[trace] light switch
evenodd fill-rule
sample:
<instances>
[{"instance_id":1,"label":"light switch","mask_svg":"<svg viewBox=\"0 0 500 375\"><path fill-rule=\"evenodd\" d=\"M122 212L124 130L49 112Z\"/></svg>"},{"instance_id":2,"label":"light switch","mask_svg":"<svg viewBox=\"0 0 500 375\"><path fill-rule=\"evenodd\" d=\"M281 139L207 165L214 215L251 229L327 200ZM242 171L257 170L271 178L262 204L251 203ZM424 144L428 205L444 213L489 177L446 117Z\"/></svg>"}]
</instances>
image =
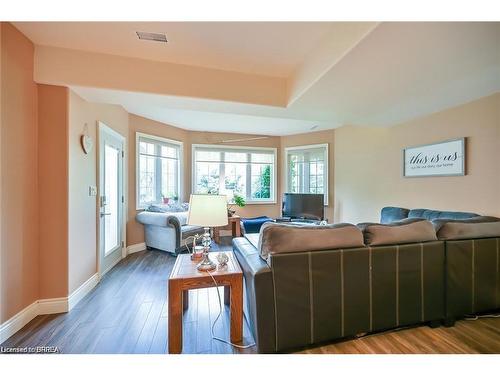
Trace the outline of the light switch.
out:
<instances>
[{"instance_id":1,"label":"light switch","mask_svg":"<svg viewBox=\"0 0 500 375\"><path fill-rule=\"evenodd\" d=\"M95 186L89 186L89 196L96 196L97 194L97 187Z\"/></svg>"}]
</instances>

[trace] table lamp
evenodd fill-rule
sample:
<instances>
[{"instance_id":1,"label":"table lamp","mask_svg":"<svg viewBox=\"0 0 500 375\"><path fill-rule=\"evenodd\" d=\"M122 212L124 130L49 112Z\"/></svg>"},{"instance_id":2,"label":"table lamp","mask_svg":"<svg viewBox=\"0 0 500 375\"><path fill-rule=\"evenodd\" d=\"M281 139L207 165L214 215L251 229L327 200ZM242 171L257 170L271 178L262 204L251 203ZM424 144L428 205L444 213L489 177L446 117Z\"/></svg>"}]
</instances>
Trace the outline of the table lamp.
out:
<instances>
[{"instance_id":1,"label":"table lamp","mask_svg":"<svg viewBox=\"0 0 500 375\"><path fill-rule=\"evenodd\" d=\"M204 248L203 253L203 257L200 263L198 264L197 269L201 271L209 271L216 268L216 264L210 260L208 253L211 242L209 227L225 226L228 225L227 206L227 199L225 195L197 194L191 194L190 198L187 225L203 226L205 231L202 238L202 244Z\"/></svg>"}]
</instances>

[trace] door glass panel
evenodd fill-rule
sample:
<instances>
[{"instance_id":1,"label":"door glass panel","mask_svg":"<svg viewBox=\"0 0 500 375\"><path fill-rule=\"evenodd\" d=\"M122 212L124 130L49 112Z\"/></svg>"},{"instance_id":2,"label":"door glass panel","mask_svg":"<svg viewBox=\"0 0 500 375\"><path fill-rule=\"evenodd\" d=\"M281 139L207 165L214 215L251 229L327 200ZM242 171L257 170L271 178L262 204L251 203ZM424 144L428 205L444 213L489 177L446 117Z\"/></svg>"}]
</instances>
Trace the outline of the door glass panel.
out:
<instances>
[{"instance_id":1,"label":"door glass panel","mask_svg":"<svg viewBox=\"0 0 500 375\"><path fill-rule=\"evenodd\" d=\"M103 208L104 215L104 246L105 256L113 250L119 245L119 177L118 173L119 155L119 150L107 144L105 145L104 170L104 176L105 204Z\"/></svg>"}]
</instances>

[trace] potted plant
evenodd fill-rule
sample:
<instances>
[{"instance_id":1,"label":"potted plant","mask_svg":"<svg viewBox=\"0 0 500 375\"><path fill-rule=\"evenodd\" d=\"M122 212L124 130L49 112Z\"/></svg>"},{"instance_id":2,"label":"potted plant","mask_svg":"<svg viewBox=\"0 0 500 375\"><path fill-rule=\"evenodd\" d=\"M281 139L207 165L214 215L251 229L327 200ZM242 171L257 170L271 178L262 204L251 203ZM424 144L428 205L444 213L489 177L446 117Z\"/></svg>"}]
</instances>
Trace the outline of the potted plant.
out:
<instances>
[{"instance_id":1,"label":"potted plant","mask_svg":"<svg viewBox=\"0 0 500 375\"><path fill-rule=\"evenodd\" d=\"M230 217L234 215L236 211L233 208L235 205L241 208L242 206L243 208L246 204L245 200L241 195L235 194L234 195L232 202L233 203L228 204L228 216L230 216Z\"/></svg>"}]
</instances>

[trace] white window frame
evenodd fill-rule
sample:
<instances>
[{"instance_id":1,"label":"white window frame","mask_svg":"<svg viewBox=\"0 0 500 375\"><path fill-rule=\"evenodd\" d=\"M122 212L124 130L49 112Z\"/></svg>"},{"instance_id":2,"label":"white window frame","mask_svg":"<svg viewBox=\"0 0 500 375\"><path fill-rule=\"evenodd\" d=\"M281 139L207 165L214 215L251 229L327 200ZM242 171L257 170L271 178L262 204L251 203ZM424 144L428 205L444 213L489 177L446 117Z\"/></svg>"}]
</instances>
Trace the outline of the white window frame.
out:
<instances>
[{"instance_id":1,"label":"white window frame","mask_svg":"<svg viewBox=\"0 0 500 375\"><path fill-rule=\"evenodd\" d=\"M276 204L278 167L277 162L277 148L267 147L234 146L206 144L192 144L191 156L192 162L192 175L191 173L192 180L191 189L193 193L196 191L196 163L195 152L197 148L221 150L244 150L249 152L249 153L253 151L257 153L260 151L270 152L273 156L273 169L272 171L273 175L270 190L271 199L264 199L248 200L245 196L245 201L247 205L260 204ZM247 184L249 184L249 180L251 177L247 172Z\"/></svg>"},{"instance_id":2,"label":"white window frame","mask_svg":"<svg viewBox=\"0 0 500 375\"><path fill-rule=\"evenodd\" d=\"M329 187L329 143L324 143L322 144L316 144L287 147L284 150L284 161L285 180L285 184L284 188L285 192L290 192L290 174L288 162L289 158L290 151L305 151L309 149L317 149L322 148L325 150L325 154L324 169L325 173L323 177L324 183L324 205L328 207Z\"/></svg>"},{"instance_id":3,"label":"white window frame","mask_svg":"<svg viewBox=\"0 0 500 375\"><path fill-rule=\"evenodd\" d=\"M148 206L140 204L139 178L140 170L140 154L139 149L140 137L150 139L154 141L159 141L163 143L170 144L179 148L179 159L178 176L177 185L179 201L182 202L184 198L183 195L183 158L184 160L183 142L140 132L136 132L136 151L135 149L136 157L136 210L144 210Z\"/></svg>"}]
</instances>

